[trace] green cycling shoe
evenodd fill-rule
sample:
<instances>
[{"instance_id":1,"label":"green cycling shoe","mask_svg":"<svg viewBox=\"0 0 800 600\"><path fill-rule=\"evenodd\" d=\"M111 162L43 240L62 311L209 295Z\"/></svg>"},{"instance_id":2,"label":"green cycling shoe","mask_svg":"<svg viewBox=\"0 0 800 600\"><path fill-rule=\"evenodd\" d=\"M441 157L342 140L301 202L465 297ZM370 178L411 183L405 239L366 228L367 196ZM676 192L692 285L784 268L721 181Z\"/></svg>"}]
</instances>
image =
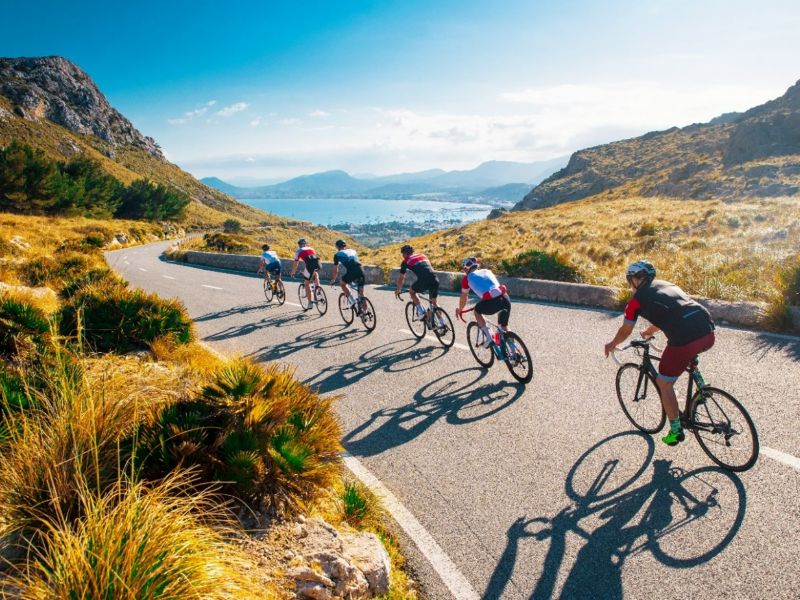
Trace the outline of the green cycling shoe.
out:
<instances>
[{"instance_id":1,"label":"green cycling shoe","mask_svg":"<svg viewBox=\"0 0 800 600\"><path fill-rule=\"evenodd\" d=\"M666 444L670 446L674 446L683 441L684 441L685 437L683 429L676 431L670 430L666 436L662 437L662 441Z\"/></svg>"}]
</instances>

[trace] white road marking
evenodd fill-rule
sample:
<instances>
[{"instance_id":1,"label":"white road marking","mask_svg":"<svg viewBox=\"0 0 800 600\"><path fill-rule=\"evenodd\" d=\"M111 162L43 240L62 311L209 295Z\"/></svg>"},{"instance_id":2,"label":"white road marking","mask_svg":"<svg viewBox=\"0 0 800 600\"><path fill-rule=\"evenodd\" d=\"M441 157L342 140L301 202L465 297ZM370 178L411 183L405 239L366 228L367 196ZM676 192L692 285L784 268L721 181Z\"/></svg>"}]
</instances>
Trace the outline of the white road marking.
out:
<instances>
[{"instance_id":1,"label":"white road marking","mask_svg":"<svg viewBox=\"0 0 800 600\"><path fill-rule=\"evenodd\" d=\"M140 267L138 267L139 270L143 272L147 272L147 269Z\"/></svg>"},{"instance_id":2,"label":"white road marking","mask_svg":"<svg viewBox=\"0 0 800 600\"><path fill-rule=\"evenodd\" d=\"M791 455L772 448L761 446L761 453L775 460L793 468L796 470L800 471L800 458Z\"/></svg>"},{"instance_id":3,"label":"white road marking","mask_svg":"<svg viewBox=\"0 0 800 600\"><path fill-rule=\"evenodd\" d=\"M453 346L460 349L465 350L470 349L466 345L458 343L454 343ZM439 340L435 337L431 335L425 335L425 339L439 343ZM397 331L409 334L414 336L413 332L407 329L400 329Z\"/></svg>"},{"instance_id":4,"label":"white road marking","mask_svg":"<svg viewBox=\"0 0 800 600\"><path fill-rule=\"evenodd\" d=\"M348 453L343 453L343 460L347 467L366 485L370 488L380 497L390 513L427 559L454 597L460 600L479 600L480 597L466 578L431 535L406 507L359 461Z\"/></svg>"},{"instance_id":5,"label":"white road marking","mask_svg":"<svg viewBox=\"0 0 800 600\"><path fill-rule=\"evenodd\" d=\"M201 284L201 286L209 289L222 290L223 288L215 286L213 286L205 284Z\"/></svg>"},{"instance_id":6,"label":"white road marking","mask_svg":"<svg viewBox=\"0 0 800 600\"><path fill-rule=\"evenodd\" d=\"M173 280L176 278L171 276L166 275L162 275L162 277L168 279Z\"/></svg>"}]
</instances>

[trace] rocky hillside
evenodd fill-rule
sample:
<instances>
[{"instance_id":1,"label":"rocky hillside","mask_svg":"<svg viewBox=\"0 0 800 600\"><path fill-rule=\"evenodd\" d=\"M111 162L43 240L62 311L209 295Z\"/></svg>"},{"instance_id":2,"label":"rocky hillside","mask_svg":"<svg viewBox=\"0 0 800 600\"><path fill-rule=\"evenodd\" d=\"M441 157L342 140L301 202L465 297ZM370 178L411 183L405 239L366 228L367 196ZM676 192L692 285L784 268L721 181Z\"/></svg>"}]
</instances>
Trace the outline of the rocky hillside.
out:
<instances>
[{"instance_id":1,"label":"rocky hillside","mask_svg":"<svg viewBox=\"0 0 800 600\"><path fill-rule=\"evenodd\" d=\"M729 113L707 123L649 133L637 138L628 139L579 151L573 154L567 166L534 188L513 210L522 210L541 208L604 193L610 197L623 196L662 196L698 199L718 198L727 199L792 196L800 195L800 80L781 97L741 114Z\"/></svg>"},{"instance_id":2,"label":"rocky hillside","mask_svg":"<svg viewBox=\"0 0 800 600\"><path fill-rule=\"evenodd\" d=\"M89 76L75 64L61 57L38 58L0 58L0 147L16 141L41 149L52 159L66 160L82 154L100 163L104 170L126 184L143 177L174 187L189 194L193 201L189 208L189 222L195 224L217 224L232 216L249 223L275 223L280 219L236 201L223 193L207 186L165 159L156 141L142 134L120 112L113 108Z\"/></svg>"}]
</instances>

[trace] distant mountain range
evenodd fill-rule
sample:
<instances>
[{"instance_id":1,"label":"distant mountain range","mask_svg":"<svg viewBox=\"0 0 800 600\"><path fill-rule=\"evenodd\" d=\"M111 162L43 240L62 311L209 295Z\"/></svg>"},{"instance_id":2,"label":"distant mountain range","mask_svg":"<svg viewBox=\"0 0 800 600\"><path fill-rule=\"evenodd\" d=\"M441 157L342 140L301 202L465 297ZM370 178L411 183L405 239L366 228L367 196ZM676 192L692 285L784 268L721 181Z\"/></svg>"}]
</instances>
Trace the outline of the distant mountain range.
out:
<instances>
[{"instance_id":1,"label":"distant mountain range","mask_svg":"<svg viewBox=\"0 0 800 600\"><path fill-rule=\"evenodd\" d=\"M727 113L706 123L648 133L642 136L581 150L572 155L567 165L530 191L514 210L541 208L600 194L611 197L655 196L698 199L719 198L736 201L747 197L800 197L800 80L782 96L743 113Z\"/></svg>"},{"instance_id":2,"label":"distant mountain range","mask_svg":"<svg viewBox=\"0 0 800 600\"><path fill-rule=\"evenodd\" d=\"M215 177L202 178L202 183L240 199L278 198L333 197L417 198L446 199L477 202L504 203L519 201L532 187L566 164L566 156L550 160L528 163L501 161L484 162L474 169L458 171L446 171L438 169L376 177L354 177L343 171L337 170L301 176L273 185L254 187L237 187Z\"/></svg>"}]
</instances>

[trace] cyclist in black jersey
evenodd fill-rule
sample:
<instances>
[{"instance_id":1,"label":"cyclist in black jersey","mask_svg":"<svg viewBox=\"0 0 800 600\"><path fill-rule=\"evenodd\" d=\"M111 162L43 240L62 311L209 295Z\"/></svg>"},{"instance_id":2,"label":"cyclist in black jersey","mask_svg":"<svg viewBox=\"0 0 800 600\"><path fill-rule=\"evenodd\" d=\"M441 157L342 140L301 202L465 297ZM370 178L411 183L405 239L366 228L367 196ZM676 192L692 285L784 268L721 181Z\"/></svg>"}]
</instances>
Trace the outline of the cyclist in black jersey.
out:
<instances>
[{"instance_id":1,"label":"cyclist in black jersey","mask_svg":"<svg viewBox=\"0 0 800 600\"><path fill-rule=\"evenodd\" d=\"M356 251L348 248L346 242L340 239L335 242L337 250L333 258L334 268L332 279L335 282L338 276L340 265L344 267L345 272L342 276L340 285L350 304L355 304L355 299L352 298L348 284L352 284L356 286L359 297L363 297L363 290L365 283L365 276Z\"/></svg>"},{"instance_id":2,"label":"cyclist in black jersey","mask_svg":"<svg viewBox=\"0 0 800 600\"><path fill-rule=\"evenodd\" d=\"M438 305L437 301L439 286L439 282L434 273L429 259L423 253L415 253L413 247L405 244L401 249L403 260L400 266L400 273L395 294L399 299L406 273L410 269L415 275L417 279L408 290L420 318L424 317L425 312L419 301L417 293L428 293L434 312Z\"/></svg>"}]
</instances>

